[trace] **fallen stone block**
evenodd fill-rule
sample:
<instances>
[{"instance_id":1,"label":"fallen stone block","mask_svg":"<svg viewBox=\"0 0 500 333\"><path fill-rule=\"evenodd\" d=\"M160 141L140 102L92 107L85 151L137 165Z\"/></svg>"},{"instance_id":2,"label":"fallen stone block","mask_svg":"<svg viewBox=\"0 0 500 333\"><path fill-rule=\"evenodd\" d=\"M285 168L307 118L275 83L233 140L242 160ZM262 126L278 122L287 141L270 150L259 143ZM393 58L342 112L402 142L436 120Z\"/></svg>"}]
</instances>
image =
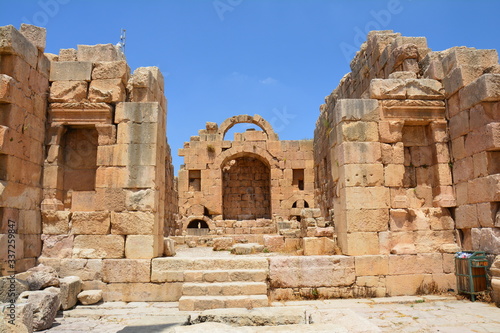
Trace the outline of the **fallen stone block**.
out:
<instances>
[{"instance_id":1,"label":"fallen stone block","mask_svg":"<svg viewBox=\"0 0 500 333\"><path fill-rule=\"evenodd\" d=\"M232 246L231 253L234 254L240 255L247 254L251 254L261 252L264 250L264 245L259 244L255 243L248 243L246 244L236 244Z\"/></svg>"},{"instance_id":2,"label":"fallen stone block","mask_svg":"<svg viewBox=\"0 0 500 333\"><path fill-rule=\"evenodd\" d=\"M32 304L33 312L33 329L36 331L47 329L51 327L55 319L58 310L60 306L60 301L59 296L55 293L47 291L28 291L21 294L20 298Z\"/></svg>"},{"instance_id":3,"label":"fallen stone block","mask_svg":"<svg viewBox=\"0 0 500 333\"><path fill-rule=\"evenodd\" d=\"M59 286L59 279L57 271L53 267L42 265L44 264L39 264L39 265L30 269L26 271L26 280L28 284L31 291L39 290L47 287L54 286Z\"/></svg>"},{"instance_id":4,"label":"fallen stone block","mask_svg":"<svg viewBox=\"0 0 500 333\"><path fill-rule=\"evenodd\" d=\"M82 281L80 277L74 276L69 276L64 278L60 279L61 305L63 310L69 309L75 306L77 302L77 295L81 292L82 286Z\"/></svg>"},{"instance_id":5,"label":"fallen stone block","mask_svg":"<svg viewBox=\"0 0 500 333\"><path fill-rule=\"evenodd\" d=\"M77 295L78 299L82 304L87 305L95 304L102 300L103 294L102 290L86 290L81 292Z\"/></svg>"},{"instance_id":6,"label":"fallen stone block","mask_svg":"<svg viewBox=\"0 0 500 333\"><path fill-rule=\"evenodd\" d=\"M4 310L0 312L0 332L5 333L33 333L33 316L34 308L32 303L27 302L23 302L17 303L13 306L9 304L0 304L0 308ZM13 324L8 322L14 318Z\"/></svg>"},{"instance_id":7,"label":"fallen stone block","mask_svg":"<svg viewBox=\"0 0 500 333\"><path fill-rule=\"evenodd\" d=\"M11 303L16 300L19 295L23 292L29 290L29 286L27 282L22 280L15 277L5 276L0 278L0 303Z\"/></svg>"},{"instance_id":8,"label":"fallen stone block","mask_svg":"<svg viewBox=\"0 0 500 333\"><path fill-rule=\"evenodd\" d=\"M215 251L230 250L234 243L234 239L231 237L217 237L219 238L214 238L214 242L213 249Z\"/></svg>"}]
</instances>

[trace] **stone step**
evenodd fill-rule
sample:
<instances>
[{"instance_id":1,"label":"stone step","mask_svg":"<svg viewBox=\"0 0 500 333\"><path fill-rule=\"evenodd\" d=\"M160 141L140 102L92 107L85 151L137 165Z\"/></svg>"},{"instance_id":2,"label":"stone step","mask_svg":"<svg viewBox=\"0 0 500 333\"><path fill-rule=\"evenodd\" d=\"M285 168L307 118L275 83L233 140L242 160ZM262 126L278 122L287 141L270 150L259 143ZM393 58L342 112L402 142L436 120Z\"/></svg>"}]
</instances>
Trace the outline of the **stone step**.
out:
<instances>
[{"instance_id":1,"label":"stone step","mask_svg":"<svg viewBox=\"0 0 500 333\"><path fill-rule=\"evenodd\" d=\"M246 257L224 258L174 258L167 257L165 258L156 258L152 260L151 275L152 282L166 282L183 281L183 276L182 272L194 270L268 270L269 264L268 259L264 257Z\"/></svg>"},{"instance_id":2,"label":"stone step","mask_svg":"<svg viewBox=\"0 0 500 333\"><path fill-rule=\"evenodd\" d=\"M193 270L184 272L184 282L234 282L238 281L247 282L266 282L268 274L268 269L242 269L238 270Z\"/></svg>"},{"instance_id":3,"label":"stone step","mask_svg":"<svg viewBox=\"0 0 500 333\"><path fill-rule=\"evenodd\" d=\"M247 308L247 309L270 306L267 295L246 295L242 296L182 296L179 301L179 311L201 311L210 309L225 308Z\"/></svg>"},{"instance_id":4,"label":"stone step","mask_svg":"<svg viewBox=\"0 0 500 333\"><path fill-rule=\"evenodd\" d=\"M182 295L189 296L226 296L249 295L267 295L267 284L264 282L221 282L217 283L184 283L182 289Z\"/></svg>"}]
</instances>

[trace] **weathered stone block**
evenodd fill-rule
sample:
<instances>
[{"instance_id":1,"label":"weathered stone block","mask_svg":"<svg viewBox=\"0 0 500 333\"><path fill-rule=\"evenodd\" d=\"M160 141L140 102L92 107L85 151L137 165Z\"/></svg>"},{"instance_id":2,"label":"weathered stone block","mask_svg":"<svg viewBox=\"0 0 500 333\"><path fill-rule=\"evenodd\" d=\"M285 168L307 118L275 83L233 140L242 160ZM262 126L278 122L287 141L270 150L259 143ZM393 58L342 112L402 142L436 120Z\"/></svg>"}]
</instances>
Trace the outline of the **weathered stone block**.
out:
<instances>
[{"instance_id":1,"label":"weathered stone block","mask_svg":"<svg viewBox=\"0 0 500 333\"><path fill-rule=\"evenodd\" d=\"M269 257L270 264L269 269L270 283L273 288L319 287L327 285L330 286L345 286L354 283L355 277L354 258L350 257L336 256L312 256L300 257ZM290 271L297 272L290 275Z\"/></svg>"},{"instance_id":2,"label":"weathered stone block","mask_svg":"<svg viewBox=\"0 0 500 333\"><path fill-rule=\"evenodd\" d=\"M0 54L11 54L18 55L24 59L31 67L36 68L38 51L36 47L12 25L8 25L6 26L0 27Z\"/></svg>"},{"instance_id":3,"label":"weathered stone block","mask_svg":"<svg viewBox=\"0 0 500 333\"><path fill-rule=\"evenodd\" d=\"M125 59L123 54L118 47L112 44L98 44L96 45L78 45L77 51L77 55L78 61L86 61L94 63L98 62L119 61Z\"/></svg>"},{"instance_id":4,"label":"weathered stone block","mask_svg":"<svg viewBox=\"0 0 500 333\"><path fill-rule=\"evenodd\" d=\"M135 283L140 282L150 282L150 271L151 261L146 259L142 260L138 259L105 259L103 262L103 269L102 273L104 282L110 283L123 282Z\"/></svg>"},{"instance_id":5,"label":"weathered stone block","mask_svg":"<svg viewBox=\"0 0 500 333\"><path fill-rule=\"evenodd\" d=\"M390 187L401 187L403 186L403 182L405 175L405 166L402 164L390 164L384 167L384 180L385 186Z\"/></svg>"},{"instance_id":6,"label":"weathered stone block","mask_svg":"<svg viewBox=\"0 0 500 333\"><path fill-rule=\"evenodd\" d=\"M163 252L164 256L175 256L176 253L175 248L175 242L173 239L169 238L164 238L164 250ZM214 250L216 250L215 247L215 238L214 241Z\"/></svg>"},{"instance_id":7,"label":"weathered stone block","mask_svg":"<svg viewBox=\"0 0 500 333\"><path fill-rule=\"evenodd\" d=\"M153 211L155 211L156 206L155 201L156 198L155 191L148 189L143 190L125 190L125 205L128 210Z\"/></svg>"},{"instance_id":8,"label":"weathered stone block","mask_svg":"<svg viewBox=\"0 0 500 333\"><path fill-rule=\"evenodd\" d=\"M118 123L117 140L118 143L127 144L131 144L135 143L140 144L149 144L157 142L158 134L158 123Z\"/></svg>"},{"instance_id":9,"label":"weathered stone block","mask_svg":"<svg viewBox=\"0 0 500 333\"><path fill-rule=\"evenodd\" d=\"M379 108L378 101L374 100L362 99L342 99L337 101L335 107L334 114L336 115L335 124L337 124L341 121L351 121L355 120L368 121L375 121L379 119Z\"/></svg>"},{"instance_id":10,"label":"weathered stone block","mask_svg":"<svg viewBox=\"0 0 500 333\"><path fill-rule=\"evenodd\" d=\"M71 276L76 276L80 277L83 281L87 281L96 280L101 278L102 260L98 259L61 259L58 269L60 276L64 277Z\"/></svg>"},{"instance_id":11,"label":"weathered stone block","mask_svg":"<svg viewBox=\"0 0 500 333\"><path fill-rule=\"evenodd\" d=\"M36 331L44 330L50 328L54 321L61 303L60 304L59 294L48 291L28 291L21 294L20 298L25 300L30 303L31 303L33 311L33 324L32 329Z\"/></svg>"},{"instance_id":12,"label":"weathered stone block","mask_svg":"<svg viewBox=\"0 0 500 333\"><path fill-rule=\"evenodd\" d=\"M62 61L60 62L69 61L77 61L77 54L76 49L70 48L68 49L60 49L57 61Z\"/></svg>"},{"instance_id":13,"label":"weathered stone block","mask_svg":"<svg viewBox=\"0 0 500 333\"><path fill-rule=\"evenodd\" d=\"M339 165L350 164L362 164L379 163L381 160L381 148L380 143L376 142L344 142L338 146L337 151L337 156Z\"/></svg>"},{"instance_id":14,"label":"weathered stone block","mask_svg":"<svg viewBox=\"0 0 500 333\"><path fill-rule=\"evenodd\" d=\"M442 255L439 253L426 253L428 254L405 255L389 255L389 269L388 274L391 275L414 274L439 274L443 273L442 259Z\"/></svg>"},{"instance_id":15,"label":"weathered stone block","mask_svg":"<svg viewBox=\"0 0 500 333\"><path fill-rule=\"evenodd\" d=\"M23 292L29 290L29 285L26 281L16 278L6 276L0 278L0 303L14 303L19 295ZM15 288L11 288L12 285Z\"/></svg>"},{"instance_id":16,"label":"weathered stone block","mask_svg":"<svg viewBox=\"0 0 500 333\"><path fill-rule=\"evenodd\" d=\"M355 256L355 267L357 276L365 276L388 275L388 256L384 255L367 255L363 256Z\"/></svg>"},{"instance_id":17,"label":"weathered stone block","mask_svg":"<svg viewBox=\"0 0 500 333\"><path fill-rule=\"evenodd\" d=\"M345 141L349 141L368 142L372 141L379 142L378 127L376 122L365 122L357 121L359 122L343 123L338 126L338 133L342 136L339 138L339 142Z\"/></svg>"},{"instance_id":18,"label":"weathered stone block","mask_svg":"<svg viewBox=\"0 0 500 333\"><path fill-rule=\"evenodd\" d=\"M152 234L154 229L155 222L155 218L154 213L148 212L124 212L122 213L112 212L111 217L111 230L112 234L127 235L143 235Z\"/></svg>"},{"instance_id":19,"label":"weathered stone block","mask_svg":"<svg viewBox=\"0 0 500 333\"><path fill-rule=\"evenodd\" d=\"M42 253L42 257L53 258L69 258L72 256L74 239L74 235L48 235L42 234L41 238L43 242Z\"/></svg>"},{"instance_id":20,"label":"weathered stone block","mask_svg":"<svg viewBox=\"0 0 500 333\"><path fill-rule=\"evenodd\" d=\"M468 134L470 130L469 123L469 111L466 110L459 113L451 118L449 122L449 126L450 136L452 140L464 135Z\"/></svg>"},{"instance_id":21,"label":"weathered stone block","mask_svg":"<svg viewBox=\"0 0 500 333\"><path fill-rule=\"evenodd\" d=\"M42 211L42 225L44 234L55 234L53 235L67 234L69 231L69 220L72 212L66 211Z\"/></svg>"},{"instance_id":22,"label":"weathered stone block","mask_svg":"<svg viewBox=\"0 0 500 333\"><path fill-rule=\"evenodd\" d=\"M0 315L0 331L8 333L33 333L33 314L35 310L32 304L28 302L24 303L16 303L16 315L13 323L9 323L9 320L4 319L10 319L9 315L11 309L6 306L2 308L2 312Z\"/></svg>"},{"instance_id":23,"label":"weathered stone block","mask_svg":"<svg viewBox=\"0 0 500 333\"><path fill-rule=\"evenodd\" d=\"M130 69L126 61L121 61L98 62L94 64L94 67L92 73L92 80L113 79L120 79L123 83L127 82L130 75Z\"/></svg>"},{"instance_id":24,"label":"weathered stone block","mask_svg":"<svg viewBox=\"0 0 500 333\"><path fill-rule=\"evenodd\" d=\"M484 251L487 253L500 253L500 228L471 228L472 244L472 250L477 251Z\"/></svg>"},{"instance_id":25,"label":"weathered stone block","mask_svg":"<svg viewBox=\"0 0 500 333\"><path fill-rule=\"evenodd\" d=\"M110 216L109 212L74 212L71 217L71 234L77 234L84 235L99 234L104 235L109 233L110 227Z\"/></svg>"},{"instance_id":26,"label":"weathered stone block","mask_svg":"<svg viewBox=\"0 0 500 333\"><path fill-rule=\"evenodd\" d=\"M279 252L283 251L284 247L284 238L283 236L275 235L265 235L263 236L264 242L264 247L268 249L269 251L274 252Z\"/></svg>"},{"instance_id":27,"label":"weathered stone block","mask_svg":"<svg viewBox=\"0 0 500 333\"><path fill-rule=\"evenodd\" d=\"M111 283L106 285L103 291L103 300L106 302L120 301L129 302L177 302L180 298L182 294L182 287L183 283Z\"/></svg>"},{"instance_id":28,"label":"weathered stone block","mask_svg":"<svg viewBox=\"0 0 500 333\"><path fill-rule=\"evenodd\" d=\"M481 102L486 101L500 101L500 74L483 74L473 82L466 86L463 90L459 92L460 100L462 109L465 110Z\"/></svg>"},{"instance_id":29,"label":"weathered stone block","mask_svg":"<svg viewBox=\"0 0 500 333\"><path fill-rule=\"evenodd\" d=\"M388 209L353 209L347 210L345 212L346 229L339 223L337 223L336 227L338 231L355 232L374 232L383 231L387 230L388 226L389 218L389 213Z\"/></svg>"},{"instance_id":30,"label":"weathered stone block","mask_svg":"<svg viewBox=\"0 0 500 333\"><path fill-rule=\"evenodd\" d=\"M92 102L97 102L114 103L121 102L125 101L126 95L125 87L123 84L121 79L101 79L97 80L92 80L89 87L88 95L88 99Z\"/></svg>"},{"instance_id":31,"label":"weathered stone block","mask_svg":"<svg viewBox=\"0 0 500 333\"><path fill-rule=\"evenodd\" d=\"M322 255L326 255L335 254L334 240L324 237L302 237L304 256Z\"/></svg>"},{"instance_id":32,"label":"weathered stone block","mask_svg":"<svg viewBox=\"0 0 500 333\"><path fill-rule=\"evenodd\" d=\"M42 52L44 51L46 44L46 30L45 28L32 25L28 24L22 23L19 31L23 35L39 50Z\"/></svg>"},{"instance_id":33,"label":"weathered stone block","mask_svg":"<svg viewBox=\"0 0 500 333\"><path fill-rule=\"evenodd\" d=\"M69 61L65 62L63 61L61 62L51 62L50 76L49 79L51 82L58 81L91 81L92 66L92 62L78 61Z\"/></svg>"},{"instance_id":34,"label":"weathered stone block","mask_svg":"<svg viewBox=\"0 0 500 333\"><path fill-rule=\"evenodd\" d=\"M354 233L348 233L344 235L340 235L338 239L339 245L342 250L344 254L352 256L369 255L374 255L379 254L379 237L377 233L369 232L356 232ZM341 237L343 240L341 243Z\"/></svg>"},{"instance_id":35,"label":"weathered stone block","mask_svg":"<svg viewBox=\"0 0 500 333\"><path fill-rule=\"evenodd\" d=\"M138 123L151 122L159 122L162 113L160 107L159 103L155 102L140 103L132 102L126 102L122 103L118 103L116 107L115 116L115 123L120 123L129 121Z\"/></svg>"},{"instance_id":36,"label":"weathered stone block","mask_svg":"<svg viewBox=\"0 0 500 333\"><path fill-rule=\"evenodd\" d=\"M81 304L86 305L96 304L97 303L102 300L103 296L103 291L101 290L86 290L81 292L80 292L77 297Z\"/></svg>"},{"instance_id":37,"label":"weathered stone block","mask_svg":"<svg viewBox=\"0 0 500 333\"><path fill-rule=\"evenodd\" d=\"M345 209L371 209L390 208L390 192L388 188L382 187L349 187L347 188L341 189L341 197L345 202Z\"/></svg>"},{"instance_id":38,"label":"weathered stone block","mask_svg":"<svg viewBox=\"0 0 500 333\"><path fill-rule=\"evenodd\" d=\"M52 84L50 89L49 102L69 103L72 102L80 102L87 98L87 93L88 83L84 81L78 81L57 81Z\"/></svg>"},{"instance_id":39,"label":"weathered stone block","mask_svg":"<svg viewBox=\"0 0 500 333\"><path fill-rule=\"evenodd\" d=\"M107 258L123 258L124 254L124 237L120 235L77 235L74 240L73 257L78 258L98 259Z\"/></svg>"},{"instance_id":40,"label":"weathered stone block","mask_svg":"<svg viewBox=\"0 0 500 333\"><path fill-rule=\"evenodd\" d=\"M125 250L125 257L129 259L149 259L161 255L161 247L160 242L162 242L164 238L154 235L129 235L126 237Z\"/></svg>"},{"instance_id":41,"label":"weathered stone block","mask_svg":"<svg viewBox=\"0 0 500 333\"><path fill-rule=\"evenodd\" d=\"M405 122L399 121L380 121L378 124L379 128L380 142L387 143L396 143L402 141L402 130Z\"/></svg>"},{"instance_id":42,"label":"weathered stone block","mask_svg":"<svg viewBox=\"0 0 500 333\"><path fill-rule=\"evenodd\" d=\"M347 164L340 167L340 176L348 187L355 186L379 186L383 184L384 172L383 165L379 164Z\"/></svg>"},{"instance_id":43,"label":"weathered stone block","mask_svg":"<svg viewBox=\"0 0 500 333\"><path fill-rule=\"evenodd\" d=\"M75 306L77 302L77 295L81 292L82 286L82 280L77 276L69 276L64 278L60 279L60 296L61 306L63 310L69 309Z\"/></svg>"},{"instance_id":44,"label":"weathered stone block","mask_svg":"<svg viewBox=\"0 0 500 333\"><path fill-rule=\"evenodd\" d=\"M496 174L485 177L478 178L468 182L468 198L470 203L485 202L500 201L500 174Z\"/></svg>"}]
</instances>

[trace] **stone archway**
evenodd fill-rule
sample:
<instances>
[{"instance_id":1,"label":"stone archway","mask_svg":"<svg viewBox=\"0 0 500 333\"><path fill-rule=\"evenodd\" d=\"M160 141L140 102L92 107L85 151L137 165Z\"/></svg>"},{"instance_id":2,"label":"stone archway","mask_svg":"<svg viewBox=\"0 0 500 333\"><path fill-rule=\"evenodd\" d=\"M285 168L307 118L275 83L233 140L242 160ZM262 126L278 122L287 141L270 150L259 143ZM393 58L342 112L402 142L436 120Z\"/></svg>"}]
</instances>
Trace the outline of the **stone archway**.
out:
<instances>
[{"instance_id":1,"label":"stone archway","mask_svg":"<svg viewBox=\"0 0 500 333\"><path fill-rule=\"evenodd\" d=\"M250 123L258 126L266 133L268 140L274 141L278 140L278 135L274 131L270 123L263 118L259 115L249 116L251 115L237 115L227 119L219 126L217 134L219 140L224 140L224 137L228 130L232 128L234 125L242 123Z\"/></svg>"},{"instance_id":2,"label":"stone archway","mask_svg":"<svg viewBox=\"0 0 500 333\"><path fill-rule=\"evenodd\" d=\"M271 179L270 166L262 161L260 156L253 154L239 154L231 159L226 160L221 167L222 177L222 207L224 219L243 220L248 219L267 218L271 218Z\"/></svg>"}]
</instances>

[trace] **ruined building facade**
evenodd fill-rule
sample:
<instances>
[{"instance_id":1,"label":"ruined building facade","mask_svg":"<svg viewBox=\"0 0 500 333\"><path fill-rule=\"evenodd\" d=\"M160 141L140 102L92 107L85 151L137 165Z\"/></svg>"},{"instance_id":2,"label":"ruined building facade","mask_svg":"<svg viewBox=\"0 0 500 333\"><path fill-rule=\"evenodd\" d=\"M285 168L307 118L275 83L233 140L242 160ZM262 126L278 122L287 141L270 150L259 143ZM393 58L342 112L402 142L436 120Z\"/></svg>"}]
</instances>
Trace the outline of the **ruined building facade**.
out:
<instances>
[{"instance_id":1,"label":"ruined building facade","mask_svg":"<svg viewBox=\"0 0 500 333\"><path fill-rule=\"evenodd\" d=\"M460 250L482 250L494 256L500 254L500 70L497 51L458 47L438 52L431 51L424 37L405 37L391 31L371 32L351 64L351 70L321 107L313 141L280 141L270 124L260 116L236 115L218 124L209 122L178 151L185 161L176 180L166 137L166 101L162 74L157 67L142 67L131 72L120 50L112 45L81 46L61 50L58 55L45 54L45 29L24 24L18 32L13 26L0 27L0 247L7 250L10 233L16 241L15 266L11 267L7 251L0 251L2 275L21 272L40 263L54 267L61 276L78 275L83 281L83 289L101 289L105 301L179 301L182 309L265 305L270 299L288 299L305 296L328 297L385 296L414 294L433 282L440 289L455 288L454 253ZM268 257L222 260L199 260L172 256L171 250L172 238L177 244L260 243L272 252L287 253ZM211 292L192 283L208 283L206 269L229 272L239 269L255 269L256 290L243 285L201 302L194 292ZM227 138L226 132L238 123L251 123L258 128ZM500 293L500 263L491 271L493 289Z\"/></svg>"},{"instance_id":2,"label":"ruined building facade","mask_svg":"<svg viewBox=\"0 0 500 333\"><path fill-rule=\"evenodd\" d=\"M261 243L263 234L277 234L277 221L292 220L299 226L302 208L314 208L313 182L314 178L313 161L313 140L291 141L280 141L270 124L260 116L239 115L230 118L219 124L208 122L205 129L199 131L199 135L192 137L178 153L184 157L184 164L179 172L178 178L180 222L177 229L179 234L189 233L190 225L205 220L207 232L216 235L239 235ZM234 133L234 141L226 137L226 132L235 125L242 123L255 124L260 130L251 129L243 133Z\"/></svg>"}]
</instances>

